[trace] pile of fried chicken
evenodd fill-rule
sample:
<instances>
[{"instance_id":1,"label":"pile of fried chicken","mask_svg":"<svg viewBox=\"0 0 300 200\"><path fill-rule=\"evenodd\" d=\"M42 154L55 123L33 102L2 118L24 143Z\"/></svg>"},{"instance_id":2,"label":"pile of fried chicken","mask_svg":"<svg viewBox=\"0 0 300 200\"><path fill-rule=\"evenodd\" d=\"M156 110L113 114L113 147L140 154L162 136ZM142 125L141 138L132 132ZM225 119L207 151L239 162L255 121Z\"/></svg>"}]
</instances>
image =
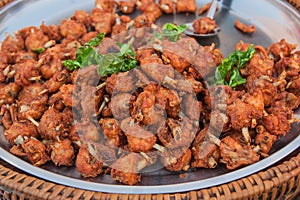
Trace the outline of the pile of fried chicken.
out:
<instances>
[{"instance_id":1,"label":"pile of fried chicken","mask_svg":"<svg viewBox=\"0 0 300 200\"><path fill-rule=\"evenodd\" d=\"M177 12L196 12L195 0L159 0L158 5L152 0L134 0L118 1L117 6L122 15L115 14L115 1L96 0L96 6L91 13L79 9L68 19L63 19L59 25L47 25L43 23L38 27L26 27L16 32L14 36L8 35L2 43L0 54L0 106L1 122L6 130L2 133L11 146L10 152L38 166L51 162L58 166L74 166L83 177L95 177L103 173L108 174L115 180L130 185L139 184L143 170L159 163L168 170L181 172L203 168L214 168L222 164L231 170L254 163L267 156L275 142L281 137L287 135L295 119L292 112L300 106L300 51L295 51L296 45L287 43L284 39L267 47L255 46L255 54L240 72L248 82L234 89L225 85L212 85L208 83L223 58L222 53L212 45L203 47L198 44L195 39L183 36L176 42L161 40L147 38L148 29L162 13L172 13L176 2ZM98 34L104 32L107 36L96 49L101 55L121 50L113 38L132 44L139 67L126 72L119 72L107 77L100 77L97 72L97 66L93 65L72 71L63 66L62 61L69 59L76 59L76 50ZM136 9L143 13L132 20L128 15ZM239 42L235 48L244 51L250 44Z\"/></svg>"}]
</instances>

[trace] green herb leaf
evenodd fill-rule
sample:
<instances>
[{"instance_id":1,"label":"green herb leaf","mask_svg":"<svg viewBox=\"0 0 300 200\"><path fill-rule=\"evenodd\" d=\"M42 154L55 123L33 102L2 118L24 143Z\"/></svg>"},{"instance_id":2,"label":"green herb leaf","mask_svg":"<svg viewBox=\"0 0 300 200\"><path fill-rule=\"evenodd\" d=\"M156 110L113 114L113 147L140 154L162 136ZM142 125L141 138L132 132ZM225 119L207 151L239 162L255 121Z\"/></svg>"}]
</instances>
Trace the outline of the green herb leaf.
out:
<instances>
[{"instance_id":1,"label":"green herb leaf","mask_svg":"<svg viewBox=\"0 0 300 200\"><path fill-rule=\"evenodd\" d=\"M82 68L89 65L96 64L98 64L97 63L99 59L99 55L93 47L98 46L104 38L105 34L103 33L101 33L96 36L97 37L92 38L89 42L86 43L82 46L77 49L76 54L76 59L74 60L69 60L63 61L63 65L69 69L70 70L74 70L80 68Z\"/></svg>"},{"instance_id":2,"label":"green herb leaf","mask_svg":"<svg viewBox=\"0 0 300 200\"><path fill-rule=\"evenodd\" d=\"M246 79L241 76L239 70L240 69L252 58L255 52L254 46L250 45L246 51L243 51L237 50L230 54L227 58L223 59L221 65L218 66L215 72L214 80L214 84L219 84L228 85L233 88L239 85L246 83ZM228 82L227 81L228 75L230 75Z\"/></svg>"},{"instance_id":3,"label":"green herb leaf","mask_svg":"<svg viewBox=\"0 0 300 200\"><path fill-rule=\"evenodd\" d=\"M88 42L83 45L85 46L95 47L97 46L101 43L105 36L105 33L101 33L97 35L95 35L97 36L93 38Z\"/></svg>"},{"instance_id":4,"label":"green herb leaf","mask_svg":"<svg viewBox=\"0 0 300 200\"><path fill-rule=\"evenodd\" d=\"M137 62L135 59L135 54L133 50L129 44L125 44L117 43L121 50L117 53L109 53L105 55L100 54L92 47L98 46L104 38L104 34L102 32L79 48L76 52L76 60L67 60L62 63L70 70L74 70L79 68L83 68L87 66L94 65L98 65L98 73L102 76L107 76L119 72L124 72L134 68L137 66Z\"/></svg>"},{"instance_id":5,"label":"green herb leaf","mask_svg":"<svg viewBox=\"0 0 300 200\"><path fill-rule=\"evenodd\" d=\"M32 49L31 51L35 53L38 53L39 54L44 52L45 50L45 48L39 48L37 49Z\"/></svg>"},{"instance_id":6,"label":"green herb leaf","mask_svg":"<svg viewBox=\"0 0 300 200\"><path fill-rule=\"evenodd\" d=\"M160 34L156 32L154 32L154 36L160 40L164 39L162 38L164 37L168 39L168 40L172 42L176 42L179 38L182 33L188 28L185 24L177 26L177 25L171 23L167 23L163 26L162 30L162 34Z\"/></svg>"},{"instance_id":7,"label":"green herb leaf","mask_svg":"<svg viewBox=\"0 0 300 200\"><path fill-rule=\"evenodd\" d=\"M135 54L132 48L131 48L129 44L117 44L120 48L120 52L118 53L111 53L104 55L102 59L98 64L99 68L98 67L98 72L101 76L105 76L110 75L114 73L121 72L129 71L137 66L137 62L135 59Z\"/></svg>"}]
</instances>

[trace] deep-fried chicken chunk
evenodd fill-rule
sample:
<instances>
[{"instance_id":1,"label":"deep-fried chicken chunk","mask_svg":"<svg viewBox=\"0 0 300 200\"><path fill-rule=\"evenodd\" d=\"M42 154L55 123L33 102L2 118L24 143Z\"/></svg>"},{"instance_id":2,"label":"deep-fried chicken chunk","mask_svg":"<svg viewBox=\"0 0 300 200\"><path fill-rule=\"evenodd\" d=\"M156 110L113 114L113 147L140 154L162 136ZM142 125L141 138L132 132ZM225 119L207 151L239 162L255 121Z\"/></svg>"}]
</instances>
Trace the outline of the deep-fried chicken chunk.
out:
<instances>
[{"instance_id":1,"label":"deep-fried chicken chunk","mask_svg":"<svg viewBox=\"0 0 300 200\"><path fill-rule=\"evenodd\" d=\"M85 144L82 144L77 155L76 160L76 168L78 172L80 172L83 177L95 177L100 174L102 173L102 169L103 165L100 161L96 160L89 152Z\"/></svg>"},{"instance_id":2,"label":"deep-fried chicken chunk","mask_svg":"<svg viewBox=\"0 0 300 200\"><path fill-rule=\"evenodd\" d=\"M4 133L5 138L12 144L17 143L15 142L19 143L18 140L21 140L25 138L25 137L30 138L32 137L37 138L39 137L39 134L35 125L30 122L31 121L25 120L21 120L23 121L15 122L10 126L10 128L5 130ZM22 138L17 138L20 137Z\"/></svg>"},{"instance_id":3,"label":"deep-fried chicken chunk","mask_svg":"<svg viewBox=\"0 0 300 200\"><path fill-rule=\"evenodd\" d=\"M38 50L40 48L45 48L45 44L49 41L49 37L46 35L40 30L38 31L33 32L26 38L25 43L25 45L26 49L31 51Z\"/></svg>"},{"instance_id":4,"label":"deep-fried chicken chunk","mask_svg":"<svg viewBox=\"0 0 300 200\"><path fill-rule=\"evenodd\" d=\"M118 147L120 147L123 143L124 145L124 135L121 130L116 119L112 118L102 118L104 119L100 119L99 123L103 132L103 133L112 144Z\"/></svg>"},{"instance_id":5,"label":"deep-fried chicken chunk","mask_svg":"<svg viewBox=\"0 0 300 200\"><path fill-rule=\"evenodd\" d=\"M97 8L93 9L91 17L91 24L95 29L98 33L104 32L106 34L110 34L112 30L112 26L115 22L115 18L113 13L109 12L105 12L99 9L100 8Z\"/></svg>"},{"instance_id":6,"label":"deep-fried chicken chunk","mask_svg":"<svg viewBox=\"0 0 300 200\"><path fill-rule=\"evenodd\" d=\"M253 147L241 144L229 136L227 136L221 140L220 147L221 158L226 164L227 169L228 169L232 170L242 166L247 165L254 163L258 161L260 157Z\"/></svg>"},{"instance_id":7,"label":"deep-fried chicken chunk","mask_svg":"<svg viewBox=\"0 0 300 200\"><path fill-rule=\"evenodd\" d=\"M33 165L38 166L45 164L46 162L50 160L50 158L47 147L40 141L36 139L28 139L27 141L26 139L22 145L22 147L24 150L28 159Z\"/></svg>"},{"instance_id":8,"label":"deep-fried chicken chunk","mask_svg":"<svg viewBox=\"0 0 300 200\"><path fill-rule=\"evenodd\" d=\"M177 13L188 12L196 12L197 8L196 1L194 0L177 0L176 7L176 11Z\"/></svg>"},{"instance_id":9,"label":"deep-fried chicken chunk","mask_svg":"<svg viewBox=\"0 0 300 200\"><path fill-rule=\"evenodd\" d=\"M218 27L215 21L215 20L212 19L208 17L204 17L193 21L193 25L194 33L201 34L206 34L211 33Z\"/></svg>"},{"instance_id":10,"label":"deep-fried chicken chunk","mask_svg":"<svg viewBox=\"0 0 300 200\"><path fill-rule=\"evenodd\" d=\"M192 157L191 150L187 148L177 148L175 149L165 149L162 154L161 157L161 161L168 170L173 171L180 171L182 170L187 171L190 167L190 161Z\"/></svg>"},{"instance_id":11,"label":"deep-fried chicken chunk","mask_svg":"<svg viewBox=\"0 0 300 200\"><path fill-rule=\"evenodd\" d=\"M74 161L75 154L74 149L70 140L68 139L64 139L62 140L57 140L50 144L51 150L51 159L57 167L58 166L72 166Z\"/></svg>"},{"instance_id":12,"label":"deep-fried chicken chunk","mask_svg":"<svg viewBox=\"0 0 300 200\"><path fill-rule=\"evenodd\" d=\"M157 140L154 134L148 131L142 127L136 124L132 124L131 119L132 118L127 118L121 122L121 128L124 132L127 138L128 145L131 152L146 152L152 149L155 144L156 144L156 140Z\"/></svg>"},{"instance_id":13,"label":"deep-fried chicken chunk","mask_svg":"<svg viewBox=\"0 0 300 200\"><path fill-rule=\"evenodd\" d=\"M208 168L214 168L217 166L218 162L220 156L219 147L211 141L210 142L209 134L211 134L207 131L209 130L209 126L207 126L199 132L196 137L191 148L194 160L192 163L192 167L195 168L201 167Z\"/></svg>"},{"instance_id":14,"label":"deep-fried chicken chunk","mask_svg":"<svg viewBox=\"0 0 300 200\"><path fill-rule=\"evenodd\" d=\"M236 28L244 33L252 33L256 32L255 26L253 25L247 25L239 21L241 20L238 18L237 18L234 23L234 24Z\"/></svg>"},{"instance_id":15,"label":"deep-fried chicken chunk","mask_svg":"<svg viewBox=\"0 0 300 200\"><path fill-rule=\"evenodd\" d=\"M2 106L4 104L10 104L14 103L14 102L18 95L20 90L21 90L21 86L13 82L6 84L0 84L0 105Z\"/></svg>"},{"instance_id":16,"label":"deep-fried chicken chunk","mask_svg":"<svg viewBox=\"0 0 300 200\"><path fill-rule=\"evenodd\" d=\"M130 14L134 11L135 7L136 0L123 0L116 2L120 11L125 14Z\"/></svg>"},{"instance_id":17,"label":"deep-fried chicken chunk","mask_svg":"<svg viewBox=\"0 0 300 200\"><path fill-rule=\"evenodd\" d=\"M277 61L284 57L288 57L291 53L296 47L298 45L294 44L289 44L285 39L281 39L279 42L271 44L267 49L268 54L270 54L275 61Z\"/></svg>"},{"instance_id":18,"label":"deep-fried chicken chunk","mask_svg":"<svg viewBox=\"0 0 300 200\"><path fill-rule=\"evenodd\" d=\"M121 182L128 185L132 185L136 184L141 181L141 176L139 172L148 165L154 163L155 157L153 161L153 159L149 157L150 159L149 161L148 159L148 155L147 158L143 157L141 154L137 153L129 153L129 154L122 157L112 164L111 168L111 175L114 180Z\"/></svg>"},{"instance_id":19,"label":"deep-fried chicken chunk","mask_svg":"<svg viewBox=\"0 0 300 200\"><path fill-rule=\"evenodd\" d=\"M49 109L45 111L45 112L41 118L38 128L38 130L42 138L49 139L54 139L54 140L58 137L62 137L66 135L64 125L62 122L62 116L57 110L53 108L49 108Z\"/></svg>"},{"instance_id":20,"label":"deep-fried chicken chunk","mask_svg":"<svg viewBox=\"0 0 300 200\"><path fill-rule=\"evenodd\" d=\"M158 3L158 4L163 12L165 13L172 14L174 11L174 7L175 9L174 5L174 1L172 0L159 0Z\"/></svg>"},{"instance_id":21,"label":"deep-fried chicken chunk","mask_svg":"<svg viewBox=\"0 0 300 200\"><path fill-rule=\"evenodd\" d=\"M87 32L86 27L82 24L70 19L64 19L66 20L62 20L60 27L60 31L62 36L66 38L77 39L78 39Z\"/></svg>"}]
</instances>

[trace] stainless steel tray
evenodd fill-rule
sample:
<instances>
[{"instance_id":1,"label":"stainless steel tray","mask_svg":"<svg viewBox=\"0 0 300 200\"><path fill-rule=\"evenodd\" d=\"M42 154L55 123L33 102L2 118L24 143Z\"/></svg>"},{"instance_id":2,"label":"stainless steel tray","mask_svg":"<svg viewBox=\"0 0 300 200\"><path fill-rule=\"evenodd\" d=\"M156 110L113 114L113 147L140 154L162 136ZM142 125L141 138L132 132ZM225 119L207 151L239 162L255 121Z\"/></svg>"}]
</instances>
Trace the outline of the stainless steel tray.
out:
<instances>
[{"instance_id":1,"label":"stainless steel tray","mask_svg":"<svg viewBox=\"0 0 300 200\"><path fill-rule=\"evenodd\" d=\"M93 179L83 179L74 167L55 167L51 163L40 167L36 167L9 153L9 146L1 133L0 138L0 158L22 170L43 179L68 186L90 190L115 193L143 194L150 193L172 193L193 190L210 187L226 183L258 172L276 163L298 148L300 143L300 122L292 125L290 133L275 143L270 156L252 165L233 171L228 171L225 167L221 165L215 169L201 169L186 173L183 178L179 178L179 173L171 172L163 169L152 172L144 173L142 177L142 182L134 186L128 186L117 183L111 179L109 175L102 175ZM218 37L198 41L202 44L209 44L213 41L219 47L225 56L234 50L235 44L241 40L245 42L261 45L265 47L284 38L290 43L296 43L300 48L300 13L284 1L274 0L223 0L216 21L222 30ZM32 25L39 26L43 20L46 24L59 23L61 19L71 16L76 9L83 9L89 11L94 7L94 0L63 0L16 0L0 11L0 40L5 39L5 33L11 33L27 26ZM175 15L165 15L158 20L157 24L161 25L167 22L172 22L183 23L190 22L197 17L193 14L188 15L182 14ZM251 35L245 35L235 29L233 25L234 20L238 17L256 26L257 32ZM299 119L300 117L300 109L298 109L294 115ZM209 1L202 0L197 3L200 6ZM0 131L3 132L3 126Z\"/></svg>"}]
</instances>

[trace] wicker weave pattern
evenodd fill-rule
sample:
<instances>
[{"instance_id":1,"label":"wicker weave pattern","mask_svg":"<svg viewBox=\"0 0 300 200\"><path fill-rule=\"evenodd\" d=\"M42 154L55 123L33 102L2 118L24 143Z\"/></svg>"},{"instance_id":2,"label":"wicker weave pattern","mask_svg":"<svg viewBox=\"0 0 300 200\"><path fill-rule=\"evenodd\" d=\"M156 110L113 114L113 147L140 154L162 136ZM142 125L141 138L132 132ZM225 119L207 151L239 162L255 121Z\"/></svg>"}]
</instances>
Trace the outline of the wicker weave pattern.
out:
<instances>
[{"instance_id":1,"label":"wicker weave pattern","mask_svg":"<svg viewBox=\"0 0 300 200\"><path fill-rule=\"evenodd\" d=\"M0 161L0 199L6 200L41 199L75 199L73 200L82 199L92 200L105 199L109 199L116 200L120 199L129 200L163 200L196 199L205 199L213 200L222 199L226 200L231 199L254 199L269 200L285 199L290 200L295 199L298 194L300 194L300 153L297 155L282 163L269 169L239 180L231 182L227 184L205 189L183 193L171 194L154 194L142 195L110 194L90 191L73 188L60 185L49 182L24 174L14 169L1 160ZM291 4L300 11L300 0L286 0ZM0 0L0 8L7 4L14 0Z\"/></svg>"},{"instance_id":2,"label":"wicker weave pattern","mask_svg":"<svg viewBox=\"0 0 300 200\"><path fill-rule=\"evenodd\" d=\"M0 169L0 184L3 188L0 191L0 196L4 199L78 199L89 199L93 200L100 199L123 199L128 200L132 199L141 200L147 199L151 200L164 199L207 199L211 200L222 199L260 199L264 200L271 199L294 199L300 192L300 152L298 155L282 163L267 170L233 182L210 188L196 191L191 191L186 193L168 194L129 195L123 194L109 194L78 189L64 186L45 181L14 171L9 168L2 166Z\"/></svg>"}]
</instances>

